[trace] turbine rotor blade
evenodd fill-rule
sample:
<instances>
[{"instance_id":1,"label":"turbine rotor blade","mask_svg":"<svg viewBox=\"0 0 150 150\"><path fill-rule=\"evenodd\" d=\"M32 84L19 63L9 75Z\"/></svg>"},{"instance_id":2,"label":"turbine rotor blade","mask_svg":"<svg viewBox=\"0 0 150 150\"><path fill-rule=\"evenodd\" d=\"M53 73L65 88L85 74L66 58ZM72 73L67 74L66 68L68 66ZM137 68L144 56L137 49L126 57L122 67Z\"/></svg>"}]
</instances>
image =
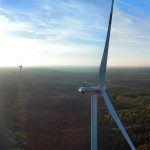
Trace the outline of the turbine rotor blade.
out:
<instances>
[{"instance_id":1,"label":"turbine rotor blade","mask_svg":"<svg viewBox=\"0 0 150 150\"><path fill-rule=\"evenodd\" d=\"M132 150L135 150L135 148L131 140L126 131L117 114L107 94L105 86L106 69L107 65L107 59L108 55L109 43L111 28L112 19L113 11L114 0L112 0L112 4L111 9L109 21L108 30L107 34L106 41L103 54L100 67L99 72L99 77L100 91L107 107L109 111L115 122L121 131L123 135L128 143Z\"/></svg>"},{"instance_id":2,"label":"turbine rotor blade","mask_svg":"<svg viewBox=\"0 0 150 150\"><path fill-rule=\"evenodd\" d=\"M131 149L132 150L136 150L132 142L125 129L116 112L107 94L104 88L100 89L102 96L109 111L115 122L121 131L123 135L128 143Z\"/></svg>"},{"instance_id":3,"label":"turbine rotor blade","mask_svg":"<svg viewBox=\"0 0 150 150\"><path fill-rule=\"evenodd\" d=\"M112 0L111 10L109 19L109 23L108 28L106 40L103 54L100 67L99 72L99 76L100 74L99 79L100 84L103 88L104 85L106 73L107 61L108 54L109 44L110 34L111 30L112 18L113 12L114 0Z\"/></svg>"}]
</instances>

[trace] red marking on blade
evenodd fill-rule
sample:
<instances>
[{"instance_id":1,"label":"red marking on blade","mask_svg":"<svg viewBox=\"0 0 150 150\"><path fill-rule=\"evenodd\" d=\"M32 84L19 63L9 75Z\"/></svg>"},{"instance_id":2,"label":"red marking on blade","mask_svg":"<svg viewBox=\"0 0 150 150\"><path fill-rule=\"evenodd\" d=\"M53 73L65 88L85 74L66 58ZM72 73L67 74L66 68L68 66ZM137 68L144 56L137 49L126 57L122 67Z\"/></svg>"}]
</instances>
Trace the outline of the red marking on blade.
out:
<instances>
[{"instance_id":1,"label":"red marking on blade","mask_svg":"<svg viewBox=\"0 0 150 150\"><path fill-rule=\"evenodd\" d=\"M110 13L109 24L113 23L112 22L112 12Z\"/></svg>"}]
</instances>

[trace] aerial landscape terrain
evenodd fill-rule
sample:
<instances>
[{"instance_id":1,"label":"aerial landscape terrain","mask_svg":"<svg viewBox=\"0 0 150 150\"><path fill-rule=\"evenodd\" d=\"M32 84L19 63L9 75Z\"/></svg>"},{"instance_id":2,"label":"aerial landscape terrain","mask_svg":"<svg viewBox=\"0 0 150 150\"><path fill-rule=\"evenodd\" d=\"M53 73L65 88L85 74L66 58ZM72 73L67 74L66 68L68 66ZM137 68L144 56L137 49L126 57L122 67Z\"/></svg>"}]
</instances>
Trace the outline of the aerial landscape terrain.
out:
<instances>
[{"instance_id":1,"label":"aerial landscape terrain","mask_svg":"<svg viewBox=\"0 0 150 150\"><path fill-rule=\"evenodd\" d=\"M90 114L91 108L90 101L90 97L81 95L78 93L78 89L83 83L85 81L90 85L98 85L98 68L86 67L87 68L77 67L46 67L40 68L36 67L32 68L25 67L22 71L22 78L20 78L19 70L17 67L8 68L2 67L0 70L0 136L0 149L3 150L90 150L90 134L91 130L90 123ZM150 130L149 126L150 120L150 67L141 67L121 68L109 67L107 73L106 84L108 88L108 92L112 102L119 116L132 140L135 145L137 150L150 150ZM117 150L126 150L130 149L118 128L111 117L100 95L98 97L98 148L105 150Z\"/></svg>"}]
</instances>

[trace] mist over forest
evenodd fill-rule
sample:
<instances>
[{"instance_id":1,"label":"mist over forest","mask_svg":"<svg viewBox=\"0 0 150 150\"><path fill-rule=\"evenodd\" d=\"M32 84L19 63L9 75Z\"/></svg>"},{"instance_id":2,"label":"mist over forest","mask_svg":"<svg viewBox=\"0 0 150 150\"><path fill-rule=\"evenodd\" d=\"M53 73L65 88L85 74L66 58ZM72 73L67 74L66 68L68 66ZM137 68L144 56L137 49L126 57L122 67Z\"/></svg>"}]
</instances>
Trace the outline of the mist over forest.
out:
<instances>
[{"instance_id":1,"label":"mist over forest","mask_svg":"<svg viewBox=\"0 0 150 150\"><path fill-rule=\"evenodd\" d=\"M78 87L82 86L84 81L88 82L89 85L98 85L98 68L86 67L88 68L76 67L71 68L69 67L50 67L40 68L23 68L22 73L22 78L20 79L19 68L0 68L0 149L3 150L90 150L90 116L91 110L90 97L81 95L78 92ZM136 147L137 150L146 150L150 149L150 130L149 126L150 120L150 67L136 68L113 68L108 68L107 73L106 83L111 100L128 133ZM98 97L98 149L109 150L129 150L129 147L118 128L111 117L100 95Z\"/></svg>"}]
</instances>

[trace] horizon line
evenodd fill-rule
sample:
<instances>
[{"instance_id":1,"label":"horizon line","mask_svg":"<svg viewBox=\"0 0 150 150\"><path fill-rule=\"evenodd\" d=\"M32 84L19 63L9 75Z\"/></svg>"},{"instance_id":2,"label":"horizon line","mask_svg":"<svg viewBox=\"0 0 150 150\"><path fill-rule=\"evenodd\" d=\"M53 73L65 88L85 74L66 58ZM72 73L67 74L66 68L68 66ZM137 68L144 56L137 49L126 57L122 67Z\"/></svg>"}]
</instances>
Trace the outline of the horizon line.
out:
<instances>
[{"instance_id":1,"label":"horizon line","mask_svg":"<svg viewBox=\"0 0 150 150\"><path fill-rule=\"evenodd\" d=\"M51 68L56 67L56 68L63 67L70 67L68 68L73 67L84 68L82 67L89 68L99 68L99 66L94 66L96 65L91 66L77 65L37 65L39 66L35 65L31 66L33 65L28 66L30 65L26 65L22 67L25 68L42 68L53 67ZM150 66L108 66L108 68L149 68ZM0 68L18 68L18 66L0 66Z\"/></svg>"}]
</instances>

